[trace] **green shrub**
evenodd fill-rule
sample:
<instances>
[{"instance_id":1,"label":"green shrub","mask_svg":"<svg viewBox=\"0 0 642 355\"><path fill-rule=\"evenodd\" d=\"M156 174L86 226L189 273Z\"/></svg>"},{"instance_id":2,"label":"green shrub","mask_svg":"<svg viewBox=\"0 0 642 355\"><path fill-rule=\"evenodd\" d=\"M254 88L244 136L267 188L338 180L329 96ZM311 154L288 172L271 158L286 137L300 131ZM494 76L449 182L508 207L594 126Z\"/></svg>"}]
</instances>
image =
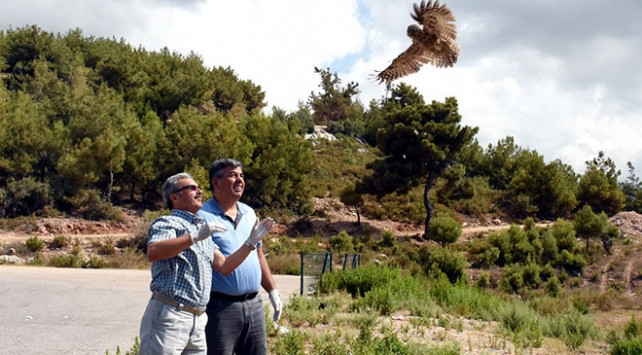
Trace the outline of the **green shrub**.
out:
<instances>
[{"instance_id":1,"label":"green shrub","mask_svg":"<svg viewBox=\"0 0 642 355\"><path fill-rule=\"evenodd\" d=\"M534 263L529 263L522 268L522 275L523 281L525 286L527 286L532 289L537 289L542 283L540 276L540 266Z\"/></svg>"},{"instance_id":2,"label":"green shrub","mask_svg":"<svg viewBox=\"0 0 642 355\"><path fill-rule=\"evenodd\" d=\"M477 255L474 262L475 266L478 266L484 268L489 268L495 264L499 260L500 254L500 250L494 246L490 246L489 248L485 250L481 253Z\"/></svg>"},{"instance_id":3,"label":"green shrub","mask_svg":"<svg viewBox=\"0 0 642 355\"><path fill-rule=\"evenodd\" d=\"M395 283L401 278L401 274L399 270L370 264L359 268L327 273L323 273L318 290L321 293L329 293L341 290L346 290L353 297L359 295L362 297L368 292L375 287L391 283Z\"/></svg>"},{"instance_id":4,"label":"green shrub","mask_svg":"<svg viewBox=\"0 0 642 355\"><path fill-rule=\"evenodd\" d=\"M65 236L61 235L55 235L50 245L50 247L55 249L58 248L62 248L68 245L69 241L68 240Z\"/></svg>"},{"instance_id":5,"label":"green shrub","mask_svg":"<svg viewBox=\"0 0 642 355\"><path fill-rule=\"evenodd\" d=\"M491 282L490 275L488 272L484 272L480 274L480 277L476 284L477 286L478 287L483 289L488 288L491 286Z\"/></svg>"},{"instance_id":6,"label":"green shrub","mask_svg":"<svg viewBox=\"0 0 642 355\"><path fill-rule=\"evenodd\" d=\"M33 237L30 237L26 240L26 244L27 248L33 252L36 252L41 250L46 247L46 243L42 240L36 236L31 236Z\"/></svg>"},{"instance_id":7,"label":"green shrub","mask_svg":"<svg viewBox=\"0 0 642 355\"><path fill-rule=\"evenodd\" d=\"M104 200L101 196L99 191L91 189L80 189L76 194L70 198L63 198L64 201L72 206L74 210L74 214L90 220L122 220L122 216L119 210L113 206L110 202Z\"/></svg>"},{"instance_id":8,"label":"green shrub","mask_svg":"<svg viewBox=\"0 0 642 355\"><path fill-rule=\"evenodd\" d=\"M499 320L503 327L513 332L519 332L530 327L531 324L538 322L538 316L536 312L523 303L511 302L502 305L499 311Z\"/></svg>"},{"instance_id":9,"label":"green shrub","mask_svg":"<svg viewBox=\"0 0 642 355\"><path fill-rule=\"evenodd\" d=\"M454 218L447 214L440 214L431 219L429 226L429 234L426 239L434 240L444 246L456 242L462 233L462 227Z\"/></svg>"},{"instance_id":10,"label":"green shrub","mask_svg":"<svg viewBox=\"0 0 642 355\"><path fill-rule=\"evenodd\" d=\"M274 353L279 354L301 355L305 354L305 345L306 339L304 333L292 329L289 333L281 335L277 337L275 346Z\"/></svg>"},{"instance_id":11,"label":"green shrub","mask_svg":"<svg viewBox=\"0 0 642 355\"><path fill-rule=\"evenodd\" d=\"M635 317L635 315L632 315L630 321L625 324L624 330L624 334L626 338L630 339L639 337L642 333L642 322L637 321Z\"/></svg>"},{"instance_id":12,"label":"green shrub","mask_svg":"<svg viewBox=\"0 0 642 355\"><path fill-rule=\"evenodd\" d=\"M393 232L389 230L384 230L382 233L382 238L380 242L379 241L379 246L384 248L389 247L391 248L396 246L397 244L397 239Z\"/></svg>"},{"instance_id":13,"label":"green shrub","mask_svg":"<svg viewBox=\"0 0 642 355\"><path fill-rule=\"evenodd\" d=\"M522 268L517 264L512 264L504 268L504 273L501 278L499 284L500 289L505 292L510 293L515 293L524 287L523 272Z\"/></svg>"},{"instance_id":14,"label":"green shrub","mask_svg":"<svg viewBox=\"0 0 642 355\"><path fill-rule=\"evenodd\" d=\"M82 262L81 258L75 255L57 255L59 256L54 256L48 261L51 266L57 267L74 268L78 268L82 266Z\"/></svg>"},{"instance_id":15,"label":"green shrub","mask_svg":"<svg viewBox=\"0 0 642 355\"><path fill-rule=\"evenodd\" d=\"M37 181L34 177L27 177L20 180L9 179L5 187L0 194L0 216L12 218L20 216L31 215L41 210L46 206L52 203L53 199L50 195L50 188L49 184Z\"/></svg>"},{"instance_id":16,"label":"green shrub","mask_svg":"<svg viewBox=\"0 0 642 355\"><path fill-rule=\"evenodd\" d=\"M438 247L424 246L419 251L419 262L424 268L424 274L431 277L431 272L437 270L444 274L448 279L452 283L464 278L465 274L464 270L466 266L466 257L460 252L446 248Z\"/></svg>"},{"instance_id":17,"label":"green shrub","mask_svg":"<svg viewBox=\"0 0 642 355\"><path fill-rule=\"evenodd\" d=\"M107 266L107 262L103 259L101 257L95 256L91 256L88 260L83 263L82 266L84 268L90 268L97 269L104 268Z\"/></svg>"},{"instance_id":18,"label":"green shrub","mask_svg":"<svg viewBox=\"0 0 642 355\"><path fill-rule=\"evenodd\" d=\"M562 268L568 272L575 274L580 274L583 268L587 263L585 259L581 255L577 254L573 254L567 250L562 250L557 259L555 263L558 267Z\"/></svg>"},{"instance_id":19,"label":"green shrub","mask_svg":"<svg viewBox=\"0 0 642 355\"><path fill-rule=\"evenodd\" d=\"M566 250L570 252L574 250L577 246L577 242L575 228L573 222L565 220L558 219L549 229L556 241L557 247L559 251Z\"/></svg>"},{"instance_id":20,"label":"green shrub","mask_svg":"<svg viewBox=\"0 0 642 355\"><path fill-rule=\"evenodd\" d=\"M630 339L620 339L615 341L611 344L610 353L612 355L633 355L642 354L642 338L632 338Z\"/></svg>"},{"instance_id":21,"label":"green shrub","mask_svg":"<svg viewBox=\"0 0 642 355\"><path fill-rule=\"evenodd\" d=\"M545 329L545 335L561 338L569 350L577 350L585 341L589 337L594 337L598 334L598 330L593 319L587 316L583 315L576 311L571 311L571 312L553 317L548 320Z\"/></svg>"},{"instance_id":22,"label":"green shrub","mask_svg":"<svg viewBox=\"0 0 642 355\"><path fill-rule=\"evenodd\" d=\"M345 230L341 230L337 235L331 237L329 241L330 247L333 251L342 252L349 252L354 250L353 237L348 234Z\"/></svg>"},{"instance_id":23,"label":"green shrub","mask_svg":"<svg viewBox=\"0 0 642 355\"><path fill-rule=\"evenodd\" d=\"M560 283L559 279L555 276L554 276L550 278L546 284L546 292L552 297L556 297L560 295L562 289Z\"/></svg>"}]
</instances>

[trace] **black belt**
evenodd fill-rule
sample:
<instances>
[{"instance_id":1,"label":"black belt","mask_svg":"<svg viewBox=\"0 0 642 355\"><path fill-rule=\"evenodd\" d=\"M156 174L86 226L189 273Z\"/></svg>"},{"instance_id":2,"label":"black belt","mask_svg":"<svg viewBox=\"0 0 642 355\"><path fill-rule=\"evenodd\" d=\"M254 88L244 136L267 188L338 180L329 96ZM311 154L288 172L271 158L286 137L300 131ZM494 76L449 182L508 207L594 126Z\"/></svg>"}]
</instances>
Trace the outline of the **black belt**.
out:
<instances>
[{"instance_id":1,"label":"black belt","mask_svg":"<svg viewBox=\"0 0 642 355\"><path fill-rule=\"evenodd\" d=\"M190 307L170 299L164 296L157 293L153 293L152 298L153 299L174 307L179 310L188 312L197 316L199 316L204 313L206 309L205 307L201 308Z\"/></svg>"},{"instance_id":2,"label":"black belt","mask_svg":"<svg viewBox=\"0 0 642 355\"><path fill-rule=\"evenodd\" d=\"M247 293L242 295L230 295L222 293L216 292L211 292L211 298L222 300L240 302L254 299L258 294L258 292Z\"/></svg>"}]
</instances>

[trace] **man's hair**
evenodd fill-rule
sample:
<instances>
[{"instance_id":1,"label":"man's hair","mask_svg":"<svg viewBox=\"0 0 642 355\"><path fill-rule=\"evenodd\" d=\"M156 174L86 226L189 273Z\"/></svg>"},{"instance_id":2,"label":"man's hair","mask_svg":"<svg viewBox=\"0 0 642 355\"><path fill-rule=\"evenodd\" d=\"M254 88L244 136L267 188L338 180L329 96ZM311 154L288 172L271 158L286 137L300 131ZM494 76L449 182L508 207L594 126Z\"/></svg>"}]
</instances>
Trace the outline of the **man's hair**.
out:
<instances>
[{"instance_id":1,"label":"man's hair","mask_svg":"<svg viewBox=\"0 0 642 355\"><path fill-rule=\"evenodd\" d=\"M222 178L224 170L228 167L239 168L243 169L242 163L234 159L228 158L223 158L217 160L213 162L209 169L209 176L210 188L213 193L213 187L212 180L215 178Z\"/></svg>"},{"instance_id":2,"label":"man's hair","mask_svg":"<svg viewBox=\"0 0 642 355\"><path fill-rule=\"evenodd\" d=\"M179 181L183 179L193 179L191 175L187 173L183 172L171 176L166 179L162 186L161 192L163 200L166 203L170 210L173 208L172 202L170 201L169 196L172 192L179 188Z\"/></svg>"}]
</instances>

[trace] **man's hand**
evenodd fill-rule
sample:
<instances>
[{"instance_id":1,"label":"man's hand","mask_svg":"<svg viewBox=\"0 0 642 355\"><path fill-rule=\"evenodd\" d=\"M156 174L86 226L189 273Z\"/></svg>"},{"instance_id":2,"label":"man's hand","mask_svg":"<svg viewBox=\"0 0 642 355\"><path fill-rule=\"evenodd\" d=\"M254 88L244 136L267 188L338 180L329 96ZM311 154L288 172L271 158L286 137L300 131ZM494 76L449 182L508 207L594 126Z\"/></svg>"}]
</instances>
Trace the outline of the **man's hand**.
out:
<instances>
[{"instance_id":1,"label":"man's hand","mask_svg":"<svg viewBox=\"0 0 642 355\"><path fill-rule=\"evenodd\" d=\"M273 319L277 323L281 316L283 304L282 303L278 290L274 289L270 291L269 292L269 298L274 309Z\"/></svg>"},{"instance_id":2,"label":"man's hand","mask_svg":"<svg viewBox=\"0 0 642 355\"><path fill-rule=\"evenodd\" d=\"M207 238L216 232L222 232L227 229L221 224L216 222L206 222L197 230L190 233L189 235L192 242L194 244Z\"/></svg>"},{"instance_id":3,"label":"man's hand","mask_svg":"<svg viewBox=\"0 0 642 355\"><path fill-rule=\"evenodd\" d=\"M259 222L258 218L249 236L245 242L246 245L252 249L255 249L257 244L262 240L272 227L274 223L273 219L268 217L264 219Z\"/></svg>"}]
</instances>

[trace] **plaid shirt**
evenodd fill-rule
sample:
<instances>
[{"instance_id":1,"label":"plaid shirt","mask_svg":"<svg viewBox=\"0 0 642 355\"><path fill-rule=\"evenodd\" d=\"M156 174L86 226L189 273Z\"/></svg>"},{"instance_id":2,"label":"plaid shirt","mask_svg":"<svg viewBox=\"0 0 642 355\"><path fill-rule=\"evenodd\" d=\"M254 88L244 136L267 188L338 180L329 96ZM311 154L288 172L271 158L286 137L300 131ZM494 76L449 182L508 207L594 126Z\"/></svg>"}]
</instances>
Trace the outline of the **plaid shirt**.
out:
<instances>
[{"instance_id":1,"label":"plaid shirt","mask_svg":"<svg viewBox=\"0 0 642 355\"><path fill-rule=\"evenodd\" d=\"M152 279L150 286L150 290L183 304L193 307L205 307L209 300L211 284L213 253L218 247L210 237L187 248L174 257L153 262L151 267ZM187 211L174 209L170 215L157 218L151 225L148 234L147 244L176 238L196 230L205 220Z\"/></svg>"}]
</instances>

